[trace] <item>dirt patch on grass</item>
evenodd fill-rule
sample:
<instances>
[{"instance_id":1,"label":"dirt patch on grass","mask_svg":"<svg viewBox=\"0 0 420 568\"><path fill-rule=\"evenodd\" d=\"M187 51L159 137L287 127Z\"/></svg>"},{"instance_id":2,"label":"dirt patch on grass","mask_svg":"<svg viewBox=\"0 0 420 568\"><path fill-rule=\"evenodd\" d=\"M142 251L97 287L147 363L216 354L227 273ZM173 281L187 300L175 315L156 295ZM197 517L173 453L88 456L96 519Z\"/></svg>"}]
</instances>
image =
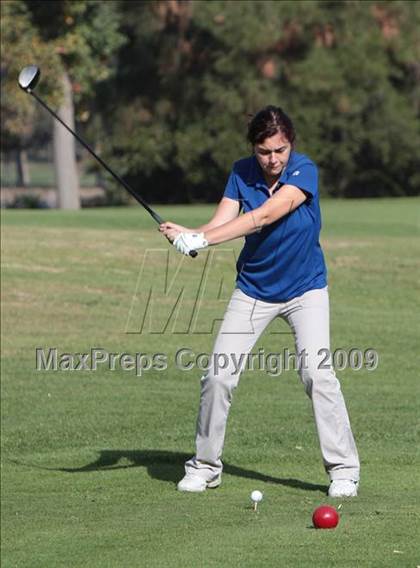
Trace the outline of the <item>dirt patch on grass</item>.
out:
<instances>
[{"instance_id":1,"label":"dirt patch on grass","mask_svg":"<svg viewBox=\"0 0 420 568\"><path fill-rule=\"evenodd\" d=\"M4 263L2 266L3 269L11 269L22 270L30 272L37 272L58 273L62 273L66 271L66 268L58 268L50 266L36 265L30 265L14 263Z\"/></svg>"},{"instance_id":2,"label":"dirt patch on grass","mask_svg":"<svg viewBox=\"0 0 420 568\"><path fill-rule=\"evenodd\" d=\"M351 248L358 247L368 247L372 245L372 241L360 240L360 241L355 239L349 240L344 240L322 239L321 242L322 247L326 250L338 250Z\"/></svg>"},{"instance_id":3,"label":"dirt patch on grass","mask_svg":"<svg viewBox=\"0 0 420 568\"><path fill-rule=\"evenodd\" d=\"M329 264L335 267L353 267L360 266L361 264L361 258L357 256L352 256L348 255L350 256L340 256L329 260Z\"/></svg>"}]
</instances>

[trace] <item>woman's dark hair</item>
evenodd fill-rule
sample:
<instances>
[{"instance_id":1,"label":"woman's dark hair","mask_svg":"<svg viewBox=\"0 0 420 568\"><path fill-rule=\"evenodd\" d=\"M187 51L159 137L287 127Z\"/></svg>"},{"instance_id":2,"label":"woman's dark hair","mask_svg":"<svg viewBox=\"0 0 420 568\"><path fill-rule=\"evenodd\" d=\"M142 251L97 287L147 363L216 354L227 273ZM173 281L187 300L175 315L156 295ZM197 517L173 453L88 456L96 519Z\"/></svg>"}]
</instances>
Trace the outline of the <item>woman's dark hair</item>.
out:
<instances>
[{"instance_id":1,"label":"woman's dark hair","mask_svg":"<svg viewBox=\"0 0 420 568\"><path fill-rule=\"evenodd\" d=\"M254 115L249 123L247 137L248 141L253 145L261 143L266 139L278 133L282 133L293 147L296 135L292 121L280 107L269 105L262 109Z\"/></svg>"}]
</instances>

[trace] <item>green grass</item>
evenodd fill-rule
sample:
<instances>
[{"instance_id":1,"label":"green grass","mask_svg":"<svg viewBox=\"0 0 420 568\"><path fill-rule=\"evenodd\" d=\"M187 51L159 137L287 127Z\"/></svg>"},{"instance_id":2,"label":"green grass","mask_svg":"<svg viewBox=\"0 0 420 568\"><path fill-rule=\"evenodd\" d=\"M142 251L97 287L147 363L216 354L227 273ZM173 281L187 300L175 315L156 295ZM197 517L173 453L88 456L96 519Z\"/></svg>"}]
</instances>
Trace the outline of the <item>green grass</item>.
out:
<instances>
[{"instance_id":1,"label":"green grass","mask_svg":"<svg viewBox=\"0 0 420 568\"><path fill-rule=\"evenodd\" d=\"M331 501L325 495L327 480L323 470L309 402L293 371L274 378L262 373L245 373L235 394L225 446L223 486L202 495L177 494L174 484L183 474L183 460L192 454L200 372L177 371L172 363L176 350L186 345L197 353L210 351L213 339L209 333L192 334L172 333L186 328L193 305L188 299L165 334L125 333L140 323L143 301L152 285L157 293L153 308L159 328L171 303L164 295L162 275L172 278L178 262L183 262L184 289L193 292L205 266L206 252L193 261L170 252L168 273L163 251L148 256L148 271L140 273L146 248L169 250L151 221L139 207L74 211L3 211L2 268L2 565L6 567L148 567L373 566L415 566L420 564L417 542L419 519L418 364L415 360L419 343L419 199L324 201L323 206L323 243L329 269L333 348L376 348L381 359L376 372L346 370L339 373L361 457L362 479L359 498L342 502L340 524L334 532L311 529L311 513L317 505ZM113 352L166 353L170 364L167 371L148 371L140 378L128 371L35 371L35 348L56 346L60 352L84 352L98 346ZM220 279L224 274L223 299L233 287L234 269L230 252L215 257L200 315L203 328L224 310L218 298ZM159 207L162 216L182 223L199 224L208 218L213 207ZM291 335L266 333L257 345L267 352L292 347ZM252 489L263 490L265 498L256 515L250 510L249 495ZM231 244L211 251L233 248ZM232 245L237 253L241 243Z\"/></svg>"}]
</instances>

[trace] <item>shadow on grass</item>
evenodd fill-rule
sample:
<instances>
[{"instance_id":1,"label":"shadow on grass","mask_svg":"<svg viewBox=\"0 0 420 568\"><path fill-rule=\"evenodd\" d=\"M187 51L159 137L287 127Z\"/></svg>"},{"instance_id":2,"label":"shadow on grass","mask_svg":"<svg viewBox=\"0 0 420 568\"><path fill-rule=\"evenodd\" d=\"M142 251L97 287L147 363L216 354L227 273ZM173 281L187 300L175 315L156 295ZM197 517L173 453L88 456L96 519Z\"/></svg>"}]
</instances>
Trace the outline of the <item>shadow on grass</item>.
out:
<instances>
[{"instance_id":1,"label":"shadow on grass","mask_svg":"<svg viewBox=\"0 0 420 568\"><path fill-rule=\"evenodd\" d=\"M102 450L97 460L78 468L59 468L55 470L70 473L82 473L138 467L146 467L149 474L152 478L176 483L181 478L184 472L183 463L192 456L183 453L154 450ZM269 476L259 472L238 467L225 462L223 470L225 474L296 488L308 491L327 491L327 486L307 482L292 478L282 478Z\"/></svg>"}]
</instances>

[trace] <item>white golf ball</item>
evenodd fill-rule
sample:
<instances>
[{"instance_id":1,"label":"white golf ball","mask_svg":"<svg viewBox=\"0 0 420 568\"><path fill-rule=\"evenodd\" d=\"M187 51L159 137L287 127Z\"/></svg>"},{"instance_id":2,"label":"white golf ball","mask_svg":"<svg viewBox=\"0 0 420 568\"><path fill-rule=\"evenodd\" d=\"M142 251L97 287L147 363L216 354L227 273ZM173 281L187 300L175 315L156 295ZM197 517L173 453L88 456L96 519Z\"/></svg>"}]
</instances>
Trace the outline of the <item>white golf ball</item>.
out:
<instances>
[{"instance_id":1,"label":"white golf ball","mask_svg":"<svg viewBox=\"0 0 420 568\"><path fill-rule=\"evenodd\" d=\"M251 499L254 503L262 501L263 497L263 493L262 492L258 490L254 490L251 494Z\"/></svg>"}]
</instances>

